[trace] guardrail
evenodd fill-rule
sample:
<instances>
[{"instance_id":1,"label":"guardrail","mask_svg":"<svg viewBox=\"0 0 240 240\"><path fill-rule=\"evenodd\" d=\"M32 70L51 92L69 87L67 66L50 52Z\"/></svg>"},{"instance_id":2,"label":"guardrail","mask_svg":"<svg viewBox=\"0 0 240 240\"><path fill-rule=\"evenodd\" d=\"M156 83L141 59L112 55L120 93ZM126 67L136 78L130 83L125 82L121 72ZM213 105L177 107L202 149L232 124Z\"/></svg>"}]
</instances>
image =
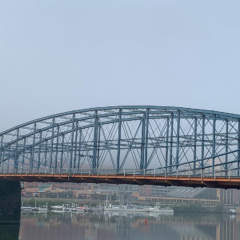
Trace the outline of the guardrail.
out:
<instances>
[{"instance_id":1,"label":"guardrail","mask_svg":"<svg viewBox=\"0 0 240 240\"><path fill-rule=\"evenodd\" d=\"M238 169L232 169L227 171L214 171L214 176L211 169L187 170L176 170L169 172L164 169L125 169L78 169L74 168L70 169L61 168L63 169L48 168L30 169L26 168L17 170L11 169L0 169L0 174L44 174L48 175L50 174L54 175L58 174L77 175L116 175L129 176L127 175L136 176L148 176L179 177L196 177L207 178L205 177L214 178L224 177L227 178L236 178L236 177L240 178L238 175Z\"/></svg>"}]
</instances>

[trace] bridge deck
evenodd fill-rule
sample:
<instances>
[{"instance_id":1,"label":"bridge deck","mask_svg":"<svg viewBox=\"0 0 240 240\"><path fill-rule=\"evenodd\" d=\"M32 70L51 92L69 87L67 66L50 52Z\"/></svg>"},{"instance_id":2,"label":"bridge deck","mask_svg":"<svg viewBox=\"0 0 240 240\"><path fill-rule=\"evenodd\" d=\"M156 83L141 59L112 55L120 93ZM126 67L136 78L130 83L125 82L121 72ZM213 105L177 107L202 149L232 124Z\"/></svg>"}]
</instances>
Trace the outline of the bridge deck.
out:
<instances>
[{"instance_id":1,"label":"bridge deck","mask_svg":"<svg viewBox=\"0 0 240 240\"><path fill-rule=\"evenodd\" d=\"M168 186L176 186L199 187L222 188L235 188L240 189L240 178L235 177L231 178L217 177L214 178L208 177L168 176L152 176L144 175L146 176L138 175L111 175L77 174L0 174L0 179L11 180L15 180L29 182L62 182L85 183L98 183L121 184L151 185Z\"/></svg>"}]
</instances>

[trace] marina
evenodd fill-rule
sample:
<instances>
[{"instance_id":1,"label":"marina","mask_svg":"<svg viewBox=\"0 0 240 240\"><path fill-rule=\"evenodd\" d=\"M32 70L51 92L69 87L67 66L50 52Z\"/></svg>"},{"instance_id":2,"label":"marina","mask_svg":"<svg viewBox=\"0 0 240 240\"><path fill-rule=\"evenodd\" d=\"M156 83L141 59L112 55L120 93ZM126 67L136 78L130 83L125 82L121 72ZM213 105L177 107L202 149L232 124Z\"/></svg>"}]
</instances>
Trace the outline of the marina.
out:
<instances>
[{"instance_id":1,"label":"marina","mask_svg":"<svg viewBox=\"0 0 240 240\"><path fill-rule=\"evenodd\" d=\"M28 206L22 206L21 208L22 212L29 213L31 212L36 213L53 213L60 214L69 213L82 214L88 212L96 212L94 213L101 212L109 215L129 215L127 214L136 215L145 215L154 216L163 215L167 215L171 216L174 215L174 210L171 208L161 208L157 206L151 207L153 206L146 206L124 205L114 205L110 203L109 204L105 204L104 206L93 207L83 206L78 206L75 204L64 204L48 206L48 203L44 206L37 206L35 205L34 207Z\"/></svg>"},{"instance_id":2,"label":"marina","mask_svg":"<svg viewBox=\"0 0 240 240\"><path fill-rule=\"evenodd\" d=\"M115 205L109 204L106 206L104 206L104 212L124 213L129 214L137 214L146 215L150 214L159 215L174 215L174 210L170 208L161 208L156 206L152 207L146 206L125 205Z\"/></svg>"}]
</instances>

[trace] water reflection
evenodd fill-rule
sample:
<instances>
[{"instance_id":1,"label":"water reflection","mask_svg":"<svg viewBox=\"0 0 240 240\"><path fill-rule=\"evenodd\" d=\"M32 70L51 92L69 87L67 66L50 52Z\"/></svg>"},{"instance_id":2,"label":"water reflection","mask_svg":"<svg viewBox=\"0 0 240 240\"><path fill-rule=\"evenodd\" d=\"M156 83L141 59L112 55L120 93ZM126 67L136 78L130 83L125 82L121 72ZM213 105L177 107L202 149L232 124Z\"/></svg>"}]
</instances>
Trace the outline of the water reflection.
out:
<instances>
[{"instance_id":1,"label":"water reflection","mask_svg":"<svg viewBox=\"0 0 240 240\"><path fill-rule=\"evenodd\" d=\"M125 240L129 239L134 240L142 240L146 239L151 240L174 240L172 239L181 240L231 240L240 239L240 218L233 216L210 215L186 216L163 216L159 217L129 216L112 216L100 214L68 215L32 215L22 215L21 220L19 238L17 238L18 229L13 226L6 226L2 225L0 229L0 239L13 240L88 240L111 240L109 239Z\"/></svg>"}]
</instances>

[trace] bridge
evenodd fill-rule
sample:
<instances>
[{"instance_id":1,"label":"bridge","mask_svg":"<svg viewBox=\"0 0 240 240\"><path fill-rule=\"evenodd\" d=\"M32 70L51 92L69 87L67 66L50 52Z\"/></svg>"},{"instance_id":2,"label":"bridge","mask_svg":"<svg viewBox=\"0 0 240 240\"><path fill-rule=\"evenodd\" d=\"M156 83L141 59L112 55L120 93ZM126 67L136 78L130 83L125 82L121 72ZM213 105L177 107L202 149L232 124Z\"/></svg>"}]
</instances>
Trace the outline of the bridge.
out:
<instances>
[{"instance_id":1,"label":"bridge","mask_svg":"<svg viewBox=\"0 0 240 240\"><path fill-rule=\"evenodd\" d=\"M37 119L17 126L0 133L0 179L24 181L53 181L94 182L146 184L218 187L229 188L240 188L240 115L204 110L175 107L153 106L112 106L86 109L66 112Z\"/></svg>"},{"instance_id":2,"label":"bridge","mask_svg":"<svg viewBox=\"0 0 240 240\"><path fill-rule=\"evenodd\" d=\"M176 107L154 106L110 106L71 111L40 118L14 127L0 133L0 203L1 209L6 210L4 214L8 214L9 210L19 212L21 194L20 181L85 182L123 184L146 184L170 186L170 185L200 187L240 188L240 115L213 111Z\"/></svg>"}]
</instances>

